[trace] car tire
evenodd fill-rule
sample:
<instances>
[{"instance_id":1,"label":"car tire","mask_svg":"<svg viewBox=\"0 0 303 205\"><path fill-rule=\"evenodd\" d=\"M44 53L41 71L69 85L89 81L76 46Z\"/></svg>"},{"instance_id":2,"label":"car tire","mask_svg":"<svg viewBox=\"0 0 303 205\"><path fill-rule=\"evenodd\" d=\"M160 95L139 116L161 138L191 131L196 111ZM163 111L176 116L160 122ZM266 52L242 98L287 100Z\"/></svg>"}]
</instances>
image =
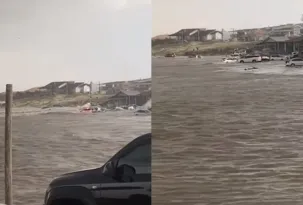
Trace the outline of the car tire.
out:
<instances>
[{"instance_id":1,"label":"car tire","mask_svg":"<svg viewBox=\"0 0 303 205\"><path fill-rule=\"evenodd\" d=\"M289 66L294 67L295 67L295 64L293 63Z\"/></svg>"},{"instance_id":2,"label":"car tire","mask_svg":"<svg viewBox=\"0 0 303 205\"><path fill-rule=\"evenodd\" d=\"M242 61L241 59L240 63L244 63L243 59Z\"/></svg>"},{"instance_id":3,"label":"car tire","mask_svg":"<svg viewBox=\"0 0 303 205\"><path fill-rule=\"evenodd\" d=\"M256 63L256 60L252 60L252 63Z\"/></svg>"}]
</instances>

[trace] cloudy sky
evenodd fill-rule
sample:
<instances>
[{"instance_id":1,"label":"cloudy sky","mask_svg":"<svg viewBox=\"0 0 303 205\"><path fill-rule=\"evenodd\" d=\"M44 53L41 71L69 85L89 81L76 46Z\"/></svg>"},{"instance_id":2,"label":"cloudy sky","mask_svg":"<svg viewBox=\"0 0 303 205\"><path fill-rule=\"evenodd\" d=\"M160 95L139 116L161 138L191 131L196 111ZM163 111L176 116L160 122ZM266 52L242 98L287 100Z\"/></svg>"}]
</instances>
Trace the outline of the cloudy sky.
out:
<instances>
[{"instance_id":1,"label":"cloudy sky","mask_svg":"<svg viewBox=\"0 0 303 205\"><path fill-rule=\"evenodd\" d=\"M303 0L251 0L253 1L245 0L186 0L152 0L153 10L152 9L153 19L153 36L161 34L165 34L174 32L182 28L197 28L232 29L258 27L262 27L287 23L300 23L301 16L303 13Z\"/></svg>"},{"instance_id":2,"label":"cloudy sky","mask_svg":"<svg viewBox=\"0 0 303 205\"><path fill-rule=\"evenodd\" d=\"M51 81L68 80L83 81L87 82L94 81L104 82L118 80L124 80L151 77L151 56L150 41L152 33L151 22L152 14L150 0L49 0L0 0L0 64L1 68L0 81L0 91L5 90L5 84L10 83L14 84L14 90L22 90L46 84Z\"/></svg>"}]
</instances>

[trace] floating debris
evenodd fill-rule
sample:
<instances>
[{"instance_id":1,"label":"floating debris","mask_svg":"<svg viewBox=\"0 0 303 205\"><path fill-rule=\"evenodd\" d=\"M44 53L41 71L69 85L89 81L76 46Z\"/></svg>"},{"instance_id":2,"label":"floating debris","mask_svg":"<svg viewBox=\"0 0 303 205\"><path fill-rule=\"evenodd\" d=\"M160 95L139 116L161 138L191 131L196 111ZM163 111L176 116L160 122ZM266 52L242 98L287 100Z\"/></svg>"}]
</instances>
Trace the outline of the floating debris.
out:
<instances>
[{"instance_id":1,"label":"floating debris","mask_svg":"<svg viewBox=\"0 0 303 205\"><path fill-rule=\"evenodd\" d=\"M254 70L259 68L256 67L250 67L248 68L243 69L245 70Z\"/></svg>"}]
</instances>

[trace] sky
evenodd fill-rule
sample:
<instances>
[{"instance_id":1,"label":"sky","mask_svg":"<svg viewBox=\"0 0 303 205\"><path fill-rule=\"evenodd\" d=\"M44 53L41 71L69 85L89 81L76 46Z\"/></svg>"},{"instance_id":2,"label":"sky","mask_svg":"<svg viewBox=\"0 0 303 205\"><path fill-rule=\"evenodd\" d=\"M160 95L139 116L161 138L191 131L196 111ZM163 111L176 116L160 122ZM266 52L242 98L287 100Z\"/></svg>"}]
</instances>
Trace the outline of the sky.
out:
<instances>
[{"instance_id":1,"label":"sky","mask_svg":"<svg viewBox=\"0 0 303 205\"><path fill-rule=\"evenodd\" d=\"M151 48L150 41L152 33L151 23L152 21L151 0L50 0L0 0L0 65L1 69L0 80L0 92L4 91L6 83L12 83L15 91L28 89L33 87L42 86L53 81L62 81L66 80L86 82L106 82L120 80L127 80L151 77Z\"/></svg>"},{"instance_id":2,"label":"sky","mask_svg":"<svg viewBox=\"0 0 303 205\"><path fill-rule=\"evenodd\" d=\"M251 1L247 0L185 0L152 0L152 8L153 22L152 34L153 36L173 33L183 28L209 28L221 30L222 28L227 30L232 29L251 28L264 27L289 23L301 23L301 17L303 13L303 0L291 0L287 1L283 0L255 0Z\"/></svg>"}]
</instances>

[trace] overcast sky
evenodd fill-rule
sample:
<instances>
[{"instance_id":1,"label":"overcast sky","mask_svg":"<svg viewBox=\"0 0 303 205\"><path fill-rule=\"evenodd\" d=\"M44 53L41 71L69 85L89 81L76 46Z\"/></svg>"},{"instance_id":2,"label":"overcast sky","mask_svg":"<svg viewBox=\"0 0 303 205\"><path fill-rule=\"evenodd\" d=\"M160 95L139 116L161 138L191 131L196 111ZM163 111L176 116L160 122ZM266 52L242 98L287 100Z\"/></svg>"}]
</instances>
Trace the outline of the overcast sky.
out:
<instances>
[{"instance_id":1,"label":"overcast sky","mask_svg":"<svg viewBox=\"0 0 303 205\"><path fill-rule=\"evenodd\" d=\"M83 81L87 82L94 81L104 82L118 80L126 80L151 77L151 56L150 41L152 32L151 23L151 0L32 0L0 0L0 64L1 68L0 81L0 91L4 91L6 83L12 83L15 90L22 90L46 84L51 81L68 80Z\"/></svg>"},{"instance_id":2,"label":"overcast sky","mask_svg":"<svg viewBox=\"0 0 303 205\"><path fill-rule=\"evenodd\" d=\"M175 32L180 29L185 28L196 28L233 29L257 27L262 27L287 23L300 23L301 15L303 12L303 0L290 0L288 1L282 0L204 0L152 0L153 10L152 9L153 19L153 36L161 34L166 34Z\"/></svg>"}]
</instances>

